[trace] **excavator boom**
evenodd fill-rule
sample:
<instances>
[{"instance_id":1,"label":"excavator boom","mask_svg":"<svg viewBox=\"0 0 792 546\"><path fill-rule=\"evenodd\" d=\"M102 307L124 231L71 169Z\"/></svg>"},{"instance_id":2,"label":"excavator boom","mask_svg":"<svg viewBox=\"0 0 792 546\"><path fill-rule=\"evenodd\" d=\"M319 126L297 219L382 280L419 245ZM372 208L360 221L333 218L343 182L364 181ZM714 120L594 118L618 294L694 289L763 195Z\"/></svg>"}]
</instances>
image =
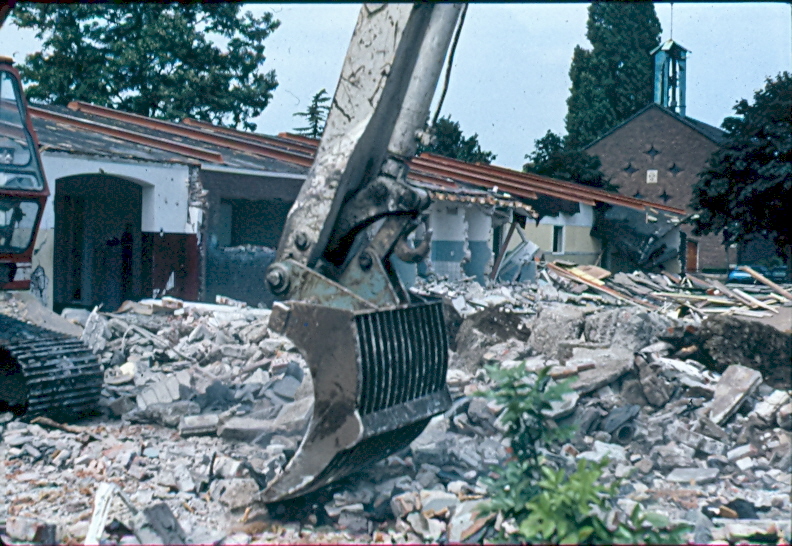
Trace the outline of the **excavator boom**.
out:
<instances>
[{"instance_id":1,"label":"excavator boom","mask_svg":"<svg viewBox=\"0 0 792 546\"><path fill-rule=\"evenodd\" d=\"M419 135L425 125L433 95L461 9L459 4L422 3L418 4L367 4L362 7L344 64L315 161L288 216L274 264L268 270L266 279L273 291L285 300L274 305L269 328L288 336L303 353L311 371L315 393L313 414L305 437L283 473L264 493L265 500L274 501L299 496L325 485L405 447L418 436L432 416L448 408L451 400L445 383L448 349L441 304L412 296L401 283L391 262L396 248L405 248L405 239L421 222L421 216L430 203L426 192L407 184L408 161L416 152Z\"/></svg>"}]
</instances>

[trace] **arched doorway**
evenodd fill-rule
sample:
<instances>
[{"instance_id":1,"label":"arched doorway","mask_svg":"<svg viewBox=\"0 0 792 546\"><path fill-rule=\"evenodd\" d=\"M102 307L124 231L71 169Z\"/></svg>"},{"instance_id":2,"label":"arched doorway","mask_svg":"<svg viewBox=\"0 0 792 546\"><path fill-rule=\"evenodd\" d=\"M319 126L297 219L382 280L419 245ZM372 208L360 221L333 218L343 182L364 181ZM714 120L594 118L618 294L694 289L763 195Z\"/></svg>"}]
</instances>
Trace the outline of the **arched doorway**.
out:
<instances>
[{"instance_id":1,"label":"arched doorway","mask_svg":"<svg viewBox=\"0 0 792 546\"><path fill-rule=\"evenodd\" d=\"M59 179L56 183L55 215L54 306L56 310L69 306L91 307L101 303L106 311L116 310L125 299L141 299L141 270L142 240L141 229L142 187L120 177L90 174Z\"/></svg>"}]
</instances>

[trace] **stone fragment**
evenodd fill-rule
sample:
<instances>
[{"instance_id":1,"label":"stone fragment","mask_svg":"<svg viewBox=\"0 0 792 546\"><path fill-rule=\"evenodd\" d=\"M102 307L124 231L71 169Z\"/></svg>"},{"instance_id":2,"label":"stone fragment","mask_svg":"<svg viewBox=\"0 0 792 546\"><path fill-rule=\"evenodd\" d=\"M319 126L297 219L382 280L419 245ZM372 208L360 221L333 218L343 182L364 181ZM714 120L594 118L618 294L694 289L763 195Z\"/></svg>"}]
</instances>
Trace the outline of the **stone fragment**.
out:
<instances>
[{"instance_id":1,"label":"stone fragment","mask_svg":"<svg viewBox=\"0 0 792 546\"><path fill-rule=\"evenodd\" d=\"M714 398L709 405L709 417L714 423L719 425L723 423L736 412L745 400L756 388L762 382L762 373L740 365L730 365L721 377L716 386Z\"/></svg>"},{"instance_id":2,"label":"stone fragment","mask_svg":"<svg viewBox=\"0 0 792 546\"><path fill-rule=\"evenodd\" d=\"M445 522L432 518L427 518L420 513L415 512L408 515L406 519L416 533L420 535L424 540L433 541L437 541L442 534L446 527Z\"/></svg>"},{"instance_id":3,"label":"stone fragment","mask_svg":"<svg viewBox=\"0 0 792 546\"><path fill-rule=\"evenodd\" d=\"M606 458L608 458L610 462L627 462L626 451L624 447L615 444L602 442L598 440L595 440L592 450L580 453L577 457L579 459L585 459L597 462L599 462Z\"/></svg>"},{"instance_id":4,"label":"stone fragment","mask_svg":"<svg viewBox=\"0 0 792 546\"><path fill-rule=\"evenodd\" d=\"M653 363L641 354L636 354L634 361L639 373L639 377L644 396L651 405L658 408L663 407L670 399L673 389L672 385L660 372L661 366Z\"/></svg>"},{"instance_id":5,"label":"stone fragment","mask_svg":"<svg viewBox=\"0 0 792 546\"><path fill-rule=\"evenodd\" d=\"M694 449L699 450L710 455L722 455L725 451L726 447L723 443L708 437L700 433L693 431L686 423L680 422L672 422L666 427L665 434L666 441L674 441Z\"/></svg>"},{"instance_id":6,"label":"stone fragment","mask_svg":"<svg viewBox=\"0 0 792 546\"><path fill-rule=\"evenodd\" d=\"M674 442L670 442L664 445L656 445L650 450L650 454L657 468L662 471L669 470L680 467L683 468L695 466L694 454L696 450L684 445L679 445Z\"/></svg>"},{"instance_id":7,"label":"stone fragment","mask_svg":"<svg viewBox=\"0 0 792 546\"><path fill-rule=\"evenodd\" d=\"M201 409L199 405L195 402L187 400L181 400L163 404L157 403L149 405L143 410L135 410L126 414L126 418L138 422L154 422L167 427L177 427L182 418L188 415L195 415L200 413Z\"/></svg>"},{"instance_id":8,"label":"stone fragment","mask_svg":"<svg viewBox=\"0 0 792 546\"><path fill-rule=\"evenodd\" d=\"M370 527L370 522L365 516L360 513L356 513L348 511L343 511L339 516L336 526L340 529L355 535L368 534Z\"/></svg>"},{"instance_id":9,"label":"stone fragment","mask_svg":"<svg viewBox=\"0 0 792 546\"><path fill-rule=\"evenodd\" d=\"M5 532L11 538L19 542L28 543L56 544L57 542L55 525L42 522L31 518L15 516L12 516L7 519L5 526Z\"/></svg>"},{"instance_id":10,"label":"stone fragment","mask_svg":"<svg viewBox=\"0 0 792 546\"><path fill-rule=\"evenodd\" d=\"M470 401L467 407L467 415L472 423L487 428L492 428L493 425L497 416L493 412L488 405L488 400L483 397L473 397Z\"/></svg>"},{"instance_id":11,"label":"stone fragment","mask_svg":"<svg viewBox=\"0 0 792 546\"><path fill-rule=\"evenodd\" d=\"M728 451L726 455L729 461L733 462L745 457L752 456L757 454L757 452L753 445L749 444L738 446Z\"/></svg>"},{"instance_id":12,"label":"stone fragment","mask_svg":"<svg viewBox=\"0 0 792 546\"><path fill-rule=\"evenodd\" d=\"M480 516L479 511L481 507L481 501L476 500L474 501L464 501L457 506L448 524L447 531L448 542L454 544L463 543L482 529L487 522L495 518L495 514L491 514L487 516Z\"/></svg>"},{"instance_id":13,"label":"stone fragment","mask_svg":"<svg viewBox=\"0 0 792 546\"><path fill-rule=\"evenodd\" d=\"M753 468L757 466L757 461L750 457L744 457L735 461L734 463L741 471L745 471L749 469Z\"/></svg>"},{"instance_id":14,"label":"stone fragment","mask_svg":"<svg viewBox=\"0 0 792 546\"><path fill-rule=\"evenodd\" d=\"M245 442L251 442L260 436L265 433L270 433L274 430L272 422L246 417L232 417L217 428L217 435L227 440L233 440Z\"/></svg>"},{"instance_id":15,"label":"stone fragment","mask_svg":"<svg viewBox=\"0 0 792 546\"><path fill-rule=\"evenodd\" d=\"M272 423L274 430L287 434L292 434L302 432L306 425L312 413L313 405L313 397L306 397L289 404L284 404L277 416Z\"/></svg>"},{"instance_id":16,"label":"stone fragment","mask_svg":"<svg viewBox=\"0 0 792 546\"><path fill-rule=\"evenodd\" d=\"M498 364L506 360L521 360L532 355L533 351L532 347L527 343L518 339L510 339L496 344L488 348L483 355L482 359L485 364Z\"/></svg>"},{"instance_id":17,"label":"stone fragment","mask_svg":"<svg viewBox=\"0 0 792 546\"><path fill-rule=\"evenodd\" d=\"M158 403L163 404L167 404L180 399L180 391L178 379L174 376L169 376L164 379L142 390L138 395L137 400L138 408L144 410L147 406Z\"/></svg>"},{"instance_id":18,"label":"stone fragment","mask_svg":"<svg viewBox=\"0 0 792 546\"><path fill-rule=\"evenodd\" d=\"M575 348L573 357L567 361L567 366L574 365L580 366L585 364L594 363L596 367L580 372L571 386L578 394L583 395L594 391L615 381L633 368L632 355L620 350L606 349L589 349Z\"/></svg>"},{"instance_id":19,"label":"stone fragment","mask_svg":"<svg viewBox=\"0 0 792 546\"><path fill-rule=\"evenodd\" d=\"M776 418L776 422L779 427L786 430L792 430L792 404L787 403L780 408L777 413Z\"/></svg>"},{"instance_id":20,"label":"stone fragment","mask_svg":"<svg viewBox=\"0 0 792 546\"><path fill-rule=\"evenodd\" d=\"M132 517L132 525L135 536L142 544L185 544L188 537L166 503L158 503L140 511Z\"/></svg>"},{"instance_id":21,"label":"stone fragment","mask_svg":"<svg viewBox=\"0 0 792 546\"><path fill-rule=\"evenodd\" d=\"M531 346L539 353L553 357L557 354L560 342L567 340L578 340L583 332L584 326L584 318L588 309L570 305L542 306L534 321L530 339Z\"/></svg>"},{"instance_id":22,"label":"stone fragment","mask_svg":"<svg viewBox=\"0 0 792 546\"><path fill-rule=\"evenodd\" d=\"M182 492L194 492L196 488L196 484L189 469L184 464L179 464L174 470L175 483L178 490Z\"/></svg>"},{"instance_id":23,"label":"stone fragment","mask_svg":"<svg viewBox=\"0 0 792 546\"><path fill-rule=\"evenodd\" d=\"M701 468L696 467L692 468L676 468L665 478L669 481L677 483L682 483L694 485L701 485L714 482L720 472L717 468Z\"/></svg>"},{"instance_id":24,"label":"stone fragment","mask_svg":"<svg viewBox=\"0 0 792 546\"><path fill-rule=\"evenodd\" d=\"M236 510L248 506L255 501L255 497L259 490L257 483L252 478L232 478L230 479L223 479L214 481L210 487L210 494L211 498L220 502L232 510Z\"/></svg>"},{"instance_id":25,"label":"stone fragment","mask_svg":"<svg viewBox=\"0 0 792 546\"><path fill-rule=\"evenodd\" d=\"M409 491L392 497L390 503L391 510L395 518L404 518L410 513L420 509L420 499L417 492Z\"/></svg>"},{"instance_id":26,"label":"stone fragment","mask_svg":"<svg viewBox=\"0 0 792 546\"><path fill-rule=\"evenodd\" d=\"M777 413L786 403L787 406L790 402L790 396L784 391L778 390L774 390L770 395L765 398L755 406L754 411L755 413L764 423L771 424L775 421L775 417Z\"/></svg>"},{"instance_id":27,"label":"stone fragment","mask_svg":"<svg viewBox=\"0 0 792 546\"><path fill-rule=\"evenodd\" d=\"M652 460L648 457L644 457L634 465L638 470L645 474L647 474L653 470L654 464Z\"/></svg>"},{"instance_id":28,"label":"stone fragment","mask_svg":"<svg viewBox=\"0 0 792 546\"><path fill-rule=\"evenodd\" d=\"M104 351L108 341L112 338L108 325L107 319L98 313L98 308L95 308L91 313L87 319L80 339L96 354Z\"/></svg>"},{"instance_id":29,"label":"stone fragment","mask_svg":"<svg viewBox=\"0 0 792 546\"><path fill-rule=\"evenodd\" d=\"M410 445L414 460L416 464L428 463L433 464L446 464L447 460L446 446L447 446L448 421L439 416L432 419L424 430Z\"/></svg>"},{"instance_id":30,"label":"stone fragment","mask_svg":"<svg viewBox=\"0 0 792 546\"><path fill-rule=\"evenodd\" d=\"M456 495L437 490L421 490L420 497L421 506L420 510L424 517L429 518L446 515L454 509L459 503L459 501Z\"/></svg>"},{"instance_id":31,"label":"stone fragment","mask_svg":"<svg viewBox=\"0 0 792 546\"><path fill-rule=\"evenodd\" d=\"M645 406L649 403L645 396L644 397L643 388L639 380L634 378L624 378L621 385L620 394L621 399L627 404L633 405L637 405L641 407Z\"/></svg>"},{"instance_id":32,"label":"stone fragment","mask_svg":"<svg viewBox=\"0 0 792 546\"><path fill-rule=\"evenodd\" d=\"M112 401L108 406L112 413L116 417L120 417L138 407L135 399L129 396L122 396Z\"/></svg>"},{"instance_id":33,"label":"stone fragment","mask_svg":"<svg viewBox=\"0 0 792 546\"><path fill-rule=\"evenodd\" d=\"M646 347L656 341L673 323L670 319L656 312L648 312L637 307L626 307L628 308L600 310L586 317L584 325L585 339L590 342L601 343L607 343L613 346L623 347L632 353Z\"/></svg>"},{"instance_id":34,"label":"stone fragment","mask_svg":"<svg viewBox=\"0 0 792 546\"><path fill-rule=\"evenodd\" d=\"M214 434L216 433L219 423L219 414L201 414L199 415L192 415L184 416L180 421L178 429L181 436L185 437Z\"/></svg>"},{"instance_id":35,"label":"stone fragment","mask_svg":"<svg viewBox=\"0 0 792 546\"><path fill-rule=\"evenodd\" d=\"M286 401L293 401L295 398L295 394L300 385L300 381L291 375L285 375L283 377L272 384L270 388L273 393Z\"/></svg>"},{"instance_id":36,"label":"stone fragment","mask_svg":"<svg viewBox=\"0 0 792 546\"><path fill-rule=\"evenodd\" d=\"M561 400L554 400L550 402L551 408L542 411L543 414L552 419L561 419L568 416L574 412L580 395L575 391L564 393Z\"/></svg>"}]
</instances>

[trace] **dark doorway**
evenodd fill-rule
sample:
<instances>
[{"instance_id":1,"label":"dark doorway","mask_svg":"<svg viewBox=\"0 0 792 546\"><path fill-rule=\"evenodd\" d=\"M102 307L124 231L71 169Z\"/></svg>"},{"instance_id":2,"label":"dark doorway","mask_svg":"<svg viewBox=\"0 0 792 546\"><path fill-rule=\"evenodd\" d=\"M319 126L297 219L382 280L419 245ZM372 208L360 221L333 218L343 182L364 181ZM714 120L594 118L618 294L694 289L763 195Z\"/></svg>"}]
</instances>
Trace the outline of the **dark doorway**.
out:
<instances>
[{"instance_id":1,"label":"dark doorway","mask_svg":"<svg viewBox=\"0 0 792 546\"><path fill-rule=\"evenodd\" d=\"M125 299L141 299L141 240L142 187L122 178L100 175L84 175L58 180L56 184L55 219L54 305L57 311L67 306L90 307L101 304L106 311L116 310Z\"/></svg>"}]
</instances>

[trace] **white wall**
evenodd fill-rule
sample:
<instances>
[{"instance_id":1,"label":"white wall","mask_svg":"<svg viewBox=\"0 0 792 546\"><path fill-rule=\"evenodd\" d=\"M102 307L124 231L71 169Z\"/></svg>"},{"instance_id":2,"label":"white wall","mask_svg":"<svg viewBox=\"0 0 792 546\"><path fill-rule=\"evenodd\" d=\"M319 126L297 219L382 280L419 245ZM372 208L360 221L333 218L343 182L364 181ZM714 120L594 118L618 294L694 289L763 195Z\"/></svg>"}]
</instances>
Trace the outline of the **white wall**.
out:
<instances>
[{"instance_id":1,"label":"white wall","mask_svg":"<svg viewBox=\"0 0 792 546\"><path fill-rule=\"evenodd\" d=\"M121 177L142 186L142 232L195 233L195 223L190 223L189 212L189 167L185 165L169 165L160 163L126 162L97 157L75 155L45 151L42 155L43 166L51 194L44 211L41 230L54 229L54 199L57 188L56 180L74 175L97 174Z\"/></svg>"}]
</instances>

